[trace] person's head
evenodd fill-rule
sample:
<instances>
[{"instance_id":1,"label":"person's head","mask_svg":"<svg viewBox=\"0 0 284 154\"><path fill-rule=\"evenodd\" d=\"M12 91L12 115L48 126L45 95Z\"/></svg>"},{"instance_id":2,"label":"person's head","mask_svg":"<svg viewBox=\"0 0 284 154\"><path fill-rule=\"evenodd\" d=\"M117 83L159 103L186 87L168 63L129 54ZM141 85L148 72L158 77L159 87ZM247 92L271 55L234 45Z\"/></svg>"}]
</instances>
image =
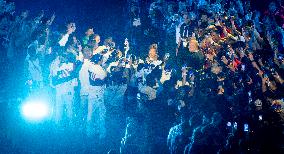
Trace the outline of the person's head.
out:
<instances>
[{"instance_id":1,"label":"person's head","mask_svg":"<svg viewBox=\"0 0 284 154\"><path fill-rule=\"evenodd\" d=\"M209 119L205 116L207 115L203 115L202 118L202 125L208 124L209 123Z\"/></svg>"},{"instance_id":2,"label":"person's head","mask_svg":"<svg viewBox=\"0 0 284 154\"><path fill-rule=\"evenodd\" d=\"M217 32L213 31L211 33L211 38L212 38L214 42L219 42L220 38L219 34Z\"/></svg>"},{"instance_id":3,"label":"person's head","mask_svg":"<svg viewBox=\"0 0 284 154\"><path fill-rule=\"evenodd\" d=\"M91 58L93 55L92 49L91 49L87 47L86 46L83 50L83 53L84 59L91 59Z\"/></svg>"},{"instance_id":4,"label":"person's head","mask_svg":"<svg viewBox=\"0 0 284 154\"><path fill-rule=\"evenodd\" d=\"M201 21L204 22L206 22L208 19L207 15L205 14L204 13L201 17Z\"/></svg>"},{"instance_id":5,"label":"person's head","mask_svg":"<svg viewBox=\"0 0 284 154\"><path fill-rule=\"evenodd\" d=\"M76 36L73 36L72 39L72 44L77 43L78 40L77 40Z\"/></svg>"},{"instance_id":6,"label":"person's head","mask_svg":"<svg viewBox=\"0 0 284 154\"><path fill-rule=\"evenodd\" d=\"M196 19L196 14L193 12L189 12L188 16L189 14L189 18L191 21L195 21Z\"/></svg>"},{"instance_id":7,"label":"person's head","mask_svg":"<svg viewBox=\"0 0 284 154\"><path fill-rule=\"evenodd\" d=\"M100 35L96 34L94 35L94 39L96 43L100 43Z\"/></svg>"},{"instance_id":8,"label":"person's head","mask_svg":"<svg viewBox=\"0 0 284 154\"><path fill-rule=\"evenodd\" d=\"M187 13L183 15L183 19L184 23L187 23L185 24L189 23L190 19L188 14Z\"/></svg>"},{"instance_id":9,"label":"person's head","mask_svg":"<svg viewBox=\"0 0 284 154\"><path fill-rule=\"evenodd\" d=\"M44 45L45 43L46 37L45 36L40 34L40 36L39 34L37 38L38 42L38 45Z\"/></svg>"},{"instance_id":10,"label":"person's head","mask_svg":"<svg viewBox=\"0 0 284 154\"><path fill-rule=\"evenodd\" d=\"M29 11L25 10L27 11L23 11L21 14L22 19L28 18L27 17L29 13Z\"/></svg>"},{"instance_id":11,"label":"person's head","mask_svg":"<svg viewBox=\"0 0 284 154\"><path fill-rule=\"evenodd\" d=\"M89 36L94 34L93 28L90 28L85 32L86 36Z\"/></svg>"},{"instance_id":12,"label":"person's head","mask_svg":"<svg viewBox=\"0 0 284 154\"><path fill-rule=\"evenodd\" d=\"M112 61L117 61L122 58L123 55L121 50L119 49L115 50L113 53L112 51L111 58L114 60Z\"/></svg>"},{"instance_id":13,"label":"person's head","mask_svg":"<svg viewBox=\"0 0 284 154\"><path fill-rule=\"evenodd\" d=\"M108 38L104 40L104 45L108 47L113 48L115 47L115 43L112 38L113 37L108 37Z\"/></svg>"},{"instance_id":14,"label":"person's head","mask_svg":"<svg viewBox=\"0 0 284 154\"><path fill-rule=\"evenodd\" d=\"M174 8L173 4L169 4L171 5L168 5L167 9L169 13L174 13Z\"/></svg>"},{"instance_id":15,"label":"person's head","mask_svg":"<svg viewBox=\"0 0 284 154\"><path fill-rule=\"evenodd\" d=\"M138 7L134 5L132 6L131 7L131 12L135 13L138 12Z\"/></svg>"},{"instance_id":16,"label":"person's head","mask_svg":"<svg viewBox=\"0 0 284 154\"><path fill-rule=\"evenodd\" d=\"M269 11L272 13L274 13L277 9L276 3L275 2L271 2L269 5Z\"/></svg>"},{"instance_id":17,"label":"person's head","mask_svg":"<svg viewBox=\"0 0 284 154\"><path fill-rule=\"evenodd\" d=\"M157 49L157 44L152 44L149 48L148 57L151 59L157 59L158 58Z\"/></svg>"},{"instance_id":18,"label":"person's head","mask_svg":"<svg viewBox=\"0 0 284 154\"><path fill-rule=\"evenodd\" d=\"M198 49L198 41L194 38L192 38L189 43L189 51L192 52L196 52Z\"/></svg>"},{"instance_id":19,"label":"person's head","mask_svg":"<svg viewBox=\"0 0 284 154\"><path fill-rule=\"evenodd\" d=\"M234 53L234 50L232 46L228 44L227 47L228 52L233 53Z\"/></svg>"},{"instance_id":20,"label":"person's head","mask_svg":"<svg viewBox=\"0 0 284 154\"><path fill-rule=\"evenodd\" d=\"M238 53L240 57L245 57L246 55L242 47L238 48L236 48L236 52Z\"/></svg>"},{"instance_id":21,"label":"person's head","mask_svg":"<svg viewBox=\"0 0 284 154\"><path fill-rule=\"evenodd\" d=\"M67 33L71 34L71 33L75 32L76 28L76 24L72 22L68 24L67 24L66 28L67 26Z\"/></svg>"},{"instance_id":22,"label":"person's head","mask_svg":"<svg viewBox=\"0 0 284 154\"><path fill-rule=\"evenodd\" d=\"M150 10L149 13L149 17L151 20L155 19L156 15L156 11L154 10Z\"/></svg>"}]
</instances>

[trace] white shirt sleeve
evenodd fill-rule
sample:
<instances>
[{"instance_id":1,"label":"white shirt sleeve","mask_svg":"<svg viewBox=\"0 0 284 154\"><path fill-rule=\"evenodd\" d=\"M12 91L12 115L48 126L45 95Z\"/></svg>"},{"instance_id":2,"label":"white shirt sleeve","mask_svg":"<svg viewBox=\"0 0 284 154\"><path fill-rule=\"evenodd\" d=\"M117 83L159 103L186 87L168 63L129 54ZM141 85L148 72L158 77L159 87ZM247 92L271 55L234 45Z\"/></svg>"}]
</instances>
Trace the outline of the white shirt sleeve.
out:
<instances>
[{"instance_id":1,"label":"white shirt sleeve","mask_svg":"<svg viewBox=\"0 0 284 154\"><path fill-rule=\"evenodd\" d=\"M176 44L180 43L179 42L180 34L180 27L182 23L180 23L176 28Z\"/></svg>"},{"instance_id":2,"label":"white shirt sleeve","mask_svg":"<svg viewBox=\"0 0 284 154\"><path fill-rule=\"evenodd\" d=\"M60 62L59 63L59 58L58 57L51 63L50 68L50 76L53 77L57 75L58 67L58 66Z\"/></svg>"},{"instance_id":3,"label":"white shirt sleeve","mask_svg":"<svg viewBox=\"0 0 284 154\"><path fill-rule=\"evenodd\" d=\"M67 34L63 35L63 36L59 42L57 42L61 45L59 46L65 46L68 40L69 36L69 34Z\"/></svg>"}]
</instances>

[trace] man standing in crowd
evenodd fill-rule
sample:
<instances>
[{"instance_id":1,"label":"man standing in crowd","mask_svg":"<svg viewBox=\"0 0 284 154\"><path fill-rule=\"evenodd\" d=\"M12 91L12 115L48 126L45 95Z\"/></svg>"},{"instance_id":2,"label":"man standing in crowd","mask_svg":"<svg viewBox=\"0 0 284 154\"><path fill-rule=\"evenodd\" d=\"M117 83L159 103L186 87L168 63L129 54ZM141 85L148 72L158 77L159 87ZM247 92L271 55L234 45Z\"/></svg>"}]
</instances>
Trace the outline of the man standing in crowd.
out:
<instances>
[{"instance_id":1,"label":"man standing in crowd","mask_svg":"<svg viewBox=\"0 0 284 154\"><path fill-rule=\"evenodd\" d=\"M182 24L180 25L178 37L178 45L176 51L177 60L178 66L183 66L188 59L189 53L188 49L189 47L189 40L193 34L194 32L194 25L192 20L190 19L188 14L184 14L183 17L184 20Z\"/></svg>"},{"instance_id":2,"label":"man standing in crowd","mask_svg":"<svg viewBox=\"0 0 284 154\"><path fill-rule=\"evenodd\" d=\"M93 119L94 121L95 130L97 130L99 135L99 139L104 139L106 135L105 122L106 110L104 102L104 94L105 84L104 80L107 76L106 72L101 65L102 63L102 56L99 54L95 54L91 59L91 65L89 69L90 89L88 107L88 117L87 119L88 123L92 123Z\"/></svg>"},{"instance_id":3,"label":"man standing in crowd","mask_svg":"<svg viewBox=\"0 0 284 154\"><path fill-rule=\"evenodd\" d=\"M38 91L40 87L41 89L43 85L43 81L42 68L41 69L39 58L38 58L36 49L37 49L36 45L31 45L30 47L29 45L28 51L27 49L28 54L25 60L25 72L26 84L29 88L30 95L37 91Z\"/></svg>"},{"instance_id":4,"label":"man standing in crowd","mask_svg":"<svg viewBox=\"0 0 284 154\"><path fill-rule=\"evenodd\" d=\"M83 63L81 68L79 72L80 90L80 107L81 105L80 112L80 117L83 123L83 125L86 123L88 110L87 109L89 97L89 88L90 84L89 77L89 71L88 71L90 63L90 58L91 58L93 54L92 55L92 50L88 48L84 48L83 51Z\"/></svg>"},{"instance_id":5,"label":"man standing in crowd","mask_svg":"<svg viewBox=\"0 0 284 154\"><path fill-rule=\"evenodd\" d=\"M88 109L87 120L87 132L90 136L96 130L99 135L99 138L102 139L104 138L106 134L105 125L105 117L106 111L104 103L104 97L103 99L104 93L105 84L104 80L106 76L106 71L102 68L101 64L102 60L102 56L98 54L92 56L92 50L88 48L84 48L83 50L84 60L82 67L79 73L79 78L81 82L81 89L80 93L82 109L83 113L81 115L85 115L84 111L86 110L86 105ZM93 123L94 121L94 126L92 125ZM93 128L95 127L96 129Z\"/></svg>"},{"instance_id":6,"label":"man standing in crowd","mask_svg":"<svg viewBox=\"0 0 284 154\"><path fill-rule=\"evenodd\" d=\"M74 93L75 95L74 87L77 86L77 79L74 73L75 73L74 67L74 63L70 61L71 55L64 51L63 47L59 47L58 55L55 60L51 63L50 70L51 83L53 87L55 87L56 94L55 111L55 120L57 124L61 121L63 113L65 106L67 109L67 115L69 122L72 122L73 113Z\"/></svg>"}]
</instances>

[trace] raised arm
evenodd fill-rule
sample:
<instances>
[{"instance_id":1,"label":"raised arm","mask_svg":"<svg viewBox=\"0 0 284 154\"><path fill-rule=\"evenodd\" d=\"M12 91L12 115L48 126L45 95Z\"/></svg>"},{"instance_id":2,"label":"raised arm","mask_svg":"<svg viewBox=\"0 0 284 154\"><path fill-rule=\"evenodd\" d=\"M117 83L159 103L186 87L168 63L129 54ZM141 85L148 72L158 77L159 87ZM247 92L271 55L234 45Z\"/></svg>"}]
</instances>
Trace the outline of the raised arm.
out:
<instances>
[{"instance_id":1,"label":"raised arm","mask_svg":"<svg viewBox=\"0 0 284 154\"><path fill-rule=\"evenodd\" d=\"M74 31L75 33L76 27L75 23L69 23L67 26L67 33L63 35L63 36L58 43L59 43L60 46L65 46L69 38L70 34L72 34Z\"/></svg>"}]
</instances>

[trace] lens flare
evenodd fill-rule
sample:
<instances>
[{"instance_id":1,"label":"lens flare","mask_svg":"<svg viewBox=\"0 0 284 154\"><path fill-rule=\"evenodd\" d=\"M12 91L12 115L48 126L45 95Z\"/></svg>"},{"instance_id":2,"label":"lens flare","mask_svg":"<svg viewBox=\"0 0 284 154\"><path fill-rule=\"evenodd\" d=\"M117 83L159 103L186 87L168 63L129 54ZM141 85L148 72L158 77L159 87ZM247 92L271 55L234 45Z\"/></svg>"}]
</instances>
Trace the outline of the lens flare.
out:
<instances>
[{"instance_id":1,"label":"lens flare","mask_svg":"<svg viewBox=\"0 0 284 154\"><path fill-rule=\"evenodd\" d=\"M39 121L43 120L48 117L50 112L49 111L49 107L46 103L40 102L28 102L24 104L23 103L22 110L22 114L24 117L26 119L30 121Z\"/></svg>"}]
</instances>

